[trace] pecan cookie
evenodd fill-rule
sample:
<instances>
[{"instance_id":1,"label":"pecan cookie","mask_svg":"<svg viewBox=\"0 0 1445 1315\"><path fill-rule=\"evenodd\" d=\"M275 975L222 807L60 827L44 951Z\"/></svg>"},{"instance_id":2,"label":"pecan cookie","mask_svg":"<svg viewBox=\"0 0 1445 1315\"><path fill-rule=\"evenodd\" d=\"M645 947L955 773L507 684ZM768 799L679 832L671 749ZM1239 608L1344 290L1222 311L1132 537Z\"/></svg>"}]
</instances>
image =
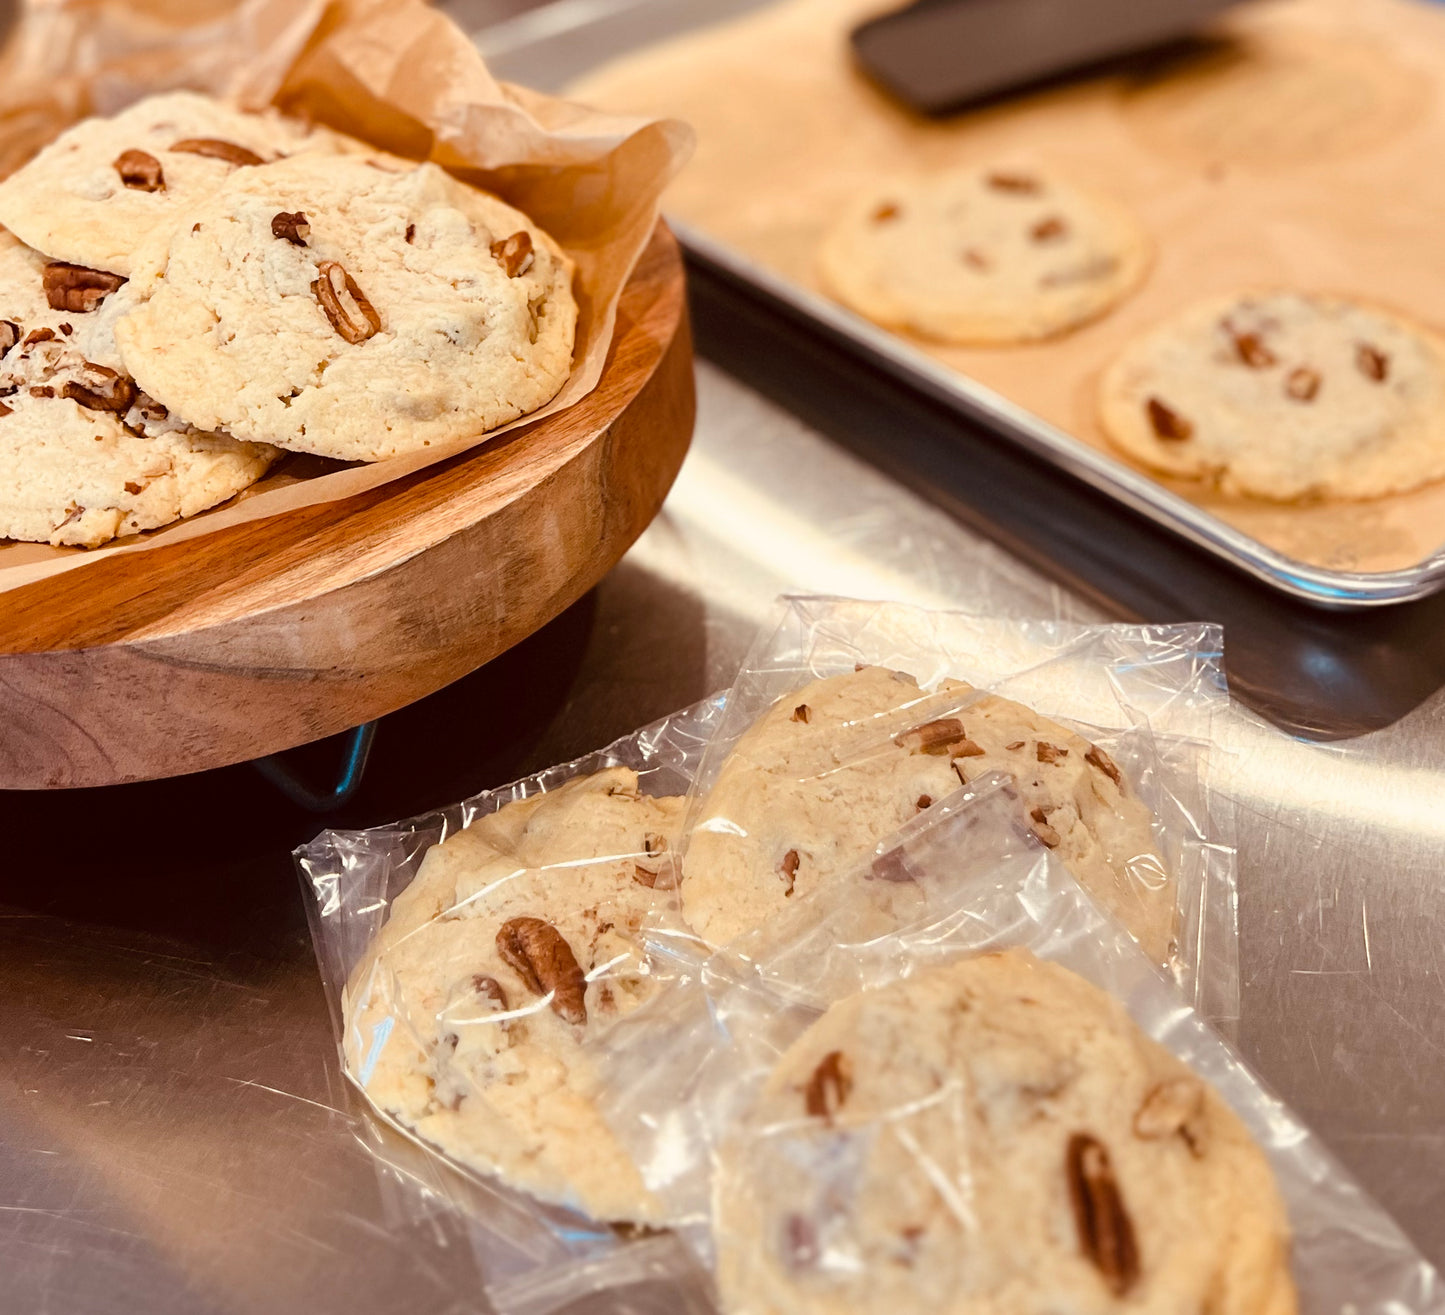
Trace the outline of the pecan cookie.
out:
<instances>
[{"instance_id":1,"label":"pecan cookie","mask_svg":"<svg viewBox=\"0 0 1445 1315\"><path fill-rule=\"evenodd\" d=\"M393 901L389 919L352 975L344 997L346 1068L374 1104L455 1159L551 1202L571 1206L603 1220L653 1220L658 1209L633 1162L610 1132L593 1102L598 1080L583 1044L646 1001L654 989L640 945L640 923L658 892L675 884L672 853L683 800L641 795L633 771L618 767L571 781L555 791L518 801L472 824L429 851L414 881Z\"/></svg>"},{"instance_id":2,"label":"pecan cookie","mask_svg":"<svg viewBox=\"0 0 1445 1315\"><path fill-rule=\"evenodd\" d=\"M1401 492L1445 476L1445 343L1435 334L1388 311L1344 299L1279 291L1215 299L1191 308L1133 343L1105 372L1099 391L1100 421L1113 443L1149 468L1179 477L1212 481L1225 492L1283 501L1314 497L1360 499Z\"/></svg>"},{"instance_id":3,"label":"pecan cookie","mask_svg":"<svg viewBox=\"0 0 1445 1315\"><path fill-rule=\"evenodd\" d=\"M1289 1315L1296 1309L1287 1218L1267 1160L1217 1092L1138 1030L1118 1003L1079 977L1019 950L951 963L836 1003L782 1055L753 1107L717 1157L715 1225L719 1292L730 1315L878 1315L926 1311L949 1315L1011 1315L1208 1312L1214 1315Z\"/></svg>"},{"instance_id":4,"label":"pecan cookie","mask_svg":"<svg viewBox=\"0 0 1445 1315\"><path fill-rule=\"evenodd\" d=\"M124 280L90 271L78 278L0 230L0 537L66 546L96 546L118 536L156 528L220 503L255 482L279 455L276 449L190 428L138 390L121 366L113 343L111 297Z\"/></svg>"},{"instance_id":5,"label":"pecan cookie","mask_svg":"<svg viewBox=\"0 0 1445 1315\"><path fill-rule=\"evenodd\" d=\"M115 326L122 358L146 391L194 423L287 448L347 460L373 461L440 445L494 428L543 405L560 389L569 372L578 310L571 292L572 264L554 241L517 211L488 194L463 185L432 164L396 169L356 157L307 155L237 171L223 186L186 212L186 223L140 255L127 295L135 306Z\"/></svg>"},{"instance_id":6,"label":"pecan cookie","mask_svg":"<svg viewBox=\"0 0 1445 1315\"><path fill-rule=\"evenodd\" d=\"M52 258L125 275L131 272L133 253L150 233L171 229L187 209L240 170L298 152L342 150L342 137L323 128L312 128L271 111L254 113L195 92L179 91L145 98L111 118L89 118L74 125L0 185L0 221L28 244Z\"/></svg>"},{"instance_id":7,"label":"pecan cookie","mask_svg":"<svg viewBox=\"0 0 1445 1315\"><path fill-rule=\"evenodd\" d=\"M882 840L923 809L988 771L1003 770L1016 778L1023 821L1061 858L1092 896L1122 920L1157 963L1170 959L1176 923L1176 885L1154 846L1151 812L1104 750L1026 707L950 680L925 693L908 674L866 666L855 672L816 681L780 699L736 744L703 802L688 841L682 894L684 915L700 936L723 945L782 912L793 898L856 875Z\"/></svg>"},{"instance_id":8,"label":"pecan cookie","mask_svg":"<svg viewBox=\"0 0 1445 1315\"><path fill-rule=\"evenodd\" d=\"M1138 285L1149 265L1150 245L1137 223L1117 204L1032 169L998 167L960 171L890 184L861 197L834 222L819 250L818 270L825 289L852 309L883 326L950 343L982 345L1025 342L1057 335L1104 314Z\"/></svg>"}]
</instances>

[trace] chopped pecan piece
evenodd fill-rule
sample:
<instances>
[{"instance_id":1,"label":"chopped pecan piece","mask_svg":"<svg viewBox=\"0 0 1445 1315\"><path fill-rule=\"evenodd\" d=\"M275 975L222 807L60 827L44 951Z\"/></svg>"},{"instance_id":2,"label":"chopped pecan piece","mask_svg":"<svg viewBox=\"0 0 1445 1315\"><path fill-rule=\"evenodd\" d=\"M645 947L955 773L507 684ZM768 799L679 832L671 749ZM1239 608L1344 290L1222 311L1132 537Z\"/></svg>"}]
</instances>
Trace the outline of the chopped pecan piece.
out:
<instances>
[{"instance_id":1,"label":"chopped pecan piece","mask_svg":"<svg viewBox=\"0 0 1445 1315\"><path fill-rule=\"evenodd\" d=\"M28 390L30 395L37 398L53 398L57 395L53 386L46 385L31 386Z\"/></svg>"},{"instance_id":2,"label":"chopped pecan piece","mask_svg":"<svg viewBox=\"0 0 1445 1315\"><path fill-rule=\"evenodd\" d=\"M1085 755L1085 762L1109 777L1119 789L1123 788L1122 776L1120 770L1110 757L1101 749L1097 746L1091 746Z\"/></svg>"},{"instance_id":3,"label":"chopped pecan piece","mask_svg":"<svg viewBox=\"0 0 1445 1315\"><path fill-rule=\"evenodd\" d=\"M987 175L986 182L993 190L1019 195L1036 195L1041 189L1039 181L1031 175L1004 171L996 171Z\"/></svg>"},{"instance_id":4,"label":"chopped pecan piece","mask_svg":"<svg viewBox=\"0 0 1445 1315\"><path fill-rule=\"evenodd\" d=\"M522 230L491 244L490 254L499 261L508 277L517 277L526 273L533 263L534 255L532 239L526 231Z\"/></svg>"},{"instance_id":5,"label":"chopped pecan piece","mask_svg":"<svg viewBox=\"0 0 1445 1315\"><path fill-rule=\"evenodd\" d=\"M133 496L139 495L143 490L143 486L136 482L130 481L126 481L123 486L125 491Z\"/></svg>"},{"instance_id":6,"label":"chopped pecan piece","mask_svg":"<svg viewBox=\"0 0 1445 1315\"><path fill-rule=\"evenodd\" d=\"M872 859L867 879L884 881L896 884L914 883L917 878L902 847L895 847L886 850Z\"/></svg>"},{"instance_id":7,"label":"chopped pecan piece","mask_svg":"<svg viewBox=\"0 0 1445 1315\"><path fill-rule=\"evenodd\" d=\"M1056 240L1065 236L1070 229L1067 223L1061 216L1053 215L1036 222L1030 230L1030 236L1033 241L1040 243Z\"/></svg>"},{"instance_id":8,"label":"chopped pecan piece","mask_svg":"<svg viewBox=\"0 0 1445 1315\"><path fill-rule=\"evenodd\" d=\"M42 342L55 340L57 335L54 330L48 327L42 327L31 331L25 338L23 346L27 348Z\"/></svg>"},{"instance_id":9,"label":"chopped pecan piece","mask_svg":"<svg viewBox=\"0 0 1445 1315\"><path fill-rule=\"evenodd\" d=\"M13 321L0 321L0 355L7 353L16 345L20 337L20 326Z\"/></svg>"},{"instance_id":10,"label":"chopped pecan piece","mask_svg":"<svg viewBox=\"0 0 1445 1315\"><path fill-rule=\"evenodd\" d=\"M975 248L968 248L960 252L959 259L972 268L981 272L987 271L992 268L992 263L987 256Z\"/></svg>"},{"instance_id":11,"label":"chopped pecan piece","mask_svg":"<svg viewBox=\"0 0 1445 1315\"><path fill-rule=\"evenodd\" d=\"M1026 741L1020 740L1008 744L1004 747L1008 751L1015 751L1024 747Z\"/></svg>"},{"instance_id":12,"label":"chopped pecan piece","mask_svg":"<svg viewBox=\"0 0 1445 1315\"><path fill-rule=\"evenodd\" d=\"M1389 359L1387 355L1371 344L1362 342L1357 344L1356 357L1356 364L1361 373L1374 382L1383 382L1387 379L1389 370Z\"/></svg>"},{"instance_id":13,"label":"chopped pecan piece","mask_svg":"<svg viewBox=\"0 0 1445 1315\"><path fill-rule=\"evenodd\" d=\"M408 223L405 233L405 240L407 244L414 244L416 229L415 223Z\"/></svg>"},{"instance_id":14,"label":"chopped pecan piece","mask_svg":"<svg viewBox=\"0 0 1445 1315\"><path fill-rule=\"evenodd\" d=\"M660 833L646 833L643 840L645 853L649 855L656 855L667 851L669 847L667 837Z\"/></svg>"},{"instance_id":15,"label":"chopped pecan piece","mask_svg":"<svg viewBox=\"0 0 1445 1315\"><path fill-rule=\"evenodd\" d=\"M1163 441L1175 442L1188 440L1193 435L1193 425L1157 397L1150 397L1146 404L1146 410L1152 428L1156 436Z\"/></svg>"},{"instance_id":16,"label":"chopped pecan piece","mask_svg":"<svg viewBox=\"0 0 1445 1315\"><path fill-rule=\"evenodd\" d=\"M1068 749L1039 740L1036 746L1036 757L1038 762L1046 764L1056 764L1068 755Z\"/></svg>"},{"instance_id":17,"label":"chopped pecan piece","mask_svg":"<svg viewBox=\"0 0 1445 1315\"><path fill-rule=\"evenodd\" d=\"M800 704L795 707L791 716L792 721L806 724L810 722L811 718L811 708L806 704Z\"/></svg>"},{"instance_id":18,"label":"chopped pecan piece","mask_svg":"<svg viewBox=\"0 0 1445 1315\"><path fill-rule=\"evenodd\" d=\"M587 1021L585 1001L585 977L570 947L555 927L539 918L519 917L504 923L496 935L496 945L501 958L519 974L528 989L539 995L551 994L551 1009L569 1023L582 1024Z\"/></svg>"},{"instance_id":19,"label":"chopped pecan piece","mask_svg":"<svg viewBox=\"0 0 1445 1315\"><path fill-rule=\"evenodd\" d=\"M1194 1157L1203 1156L1205 1148L1205 1093L1203 1085L1198 1079L1186 1076L1159 1083L1150 1090L1136 1114L1133 1123L1135 1133L1143 1139L1162 1140L1177 1134L1185 1141Z\"/></svg>"},{"instance_id":20,"label":"chopped pecan piece","mask_svg":"<svg viewBox=\"0 0 1445 1315\"><path fill-rule=\"evenodd\" d=\"M872 218L873 223L884 223L897 218L901 212L900 207L895 203L890 201L881 204L873 211Z\"/></svg>"},{"instance_id":21,"label":"chopped pecan piece","mask_svg":"<svg viewBox=\"0 0 1445 1315\"><path fill-rule=\"evenodd\" d=\"M477 974L472 979L472 988L474 992L492 1005L494 1012L503 1012L510 1008L504 986L493 977L485 974Z\"/></svg>"},{"instance_id":22,"label":"chopped pecan piece","mask_svg":"<svg viewBox=\"0 0 1445 1315\"><path fill-rule=\"evenodd\" d=\"M1055 848L1059 845L1061 838L1057 830L1049 823L1048 814L1042 806L1038 806L1032 809L1029 816L1034 824L1033 830L1038 839L1047 847Z\"/></svg>"},{"instance_id":23,"label":"chopped pecan piece","mask_svg":"<svg viewBox=\"0 0 1445 1315\"><path fill-rule=\"evenodd\" d=\"M12 408L3 402L0 402L0 417L8 415L13 412L13 408Z\"/></svg>"},{"instance_id":24,"label":"chopped pecan piece","mask_svg":"<svg viewBox=\"0 0 1445 1315\"><path fill-rule=\"evenodd\" d=\"M156 422L162 421L168 418L169 412L167 407L143 391L137 390L135 397L134 404L144 419Z\"/></svg>"},{"instance_id":25,"label":"chopped pecan piece","mask_svg":"<svg viewBox=\"0 0 1445 1315\"><path fill-rule=\"evenodd\" d=\"M808 1116L824 1118L830 1123L846 1101L852 1089L851 1061L840 1051L835 1050L828 1053L817 1065L805 1090L805 1104Z\"/></svg>"},{"instance_id":26,"label":"chopped pecan piece","mask_svg":"<svg viewBox=\"0 0 1445 1315\"><path fill-rule=\"evenodd\" d=\"M44 267L42 278L48 304L54 310L82 313L94 311L108 295L122 286L127 279L114 274L66 262L52 262Z\"/></svg>"},{"instance_id":27,"label":"chopped pecan piece","mask_svg":"<svg viewBox=\"0 0 1445 1315\"><path fill-rule=\"evenodd\" d=\"M1070 1137L1066 1153L1066 1172L1081 1251L1100 1273L1109 1290L1117 1297L1125 1296L1139 1279L1140 1263L1133 1227L1114 1176L1107 1152L1098 1140L1086 1133L1077 1133Z\"/></svg>"},{"instance_id":28,"label":"chopped pecan piece","mask_svg":"<svg viewBox=\"0 0 1445 1315\"><path fill-rule=\"evenodd\" d=\"M797 849L791 849L785 854L780 866L780 870L787 883L785 896L791 896L794 890L796 873L801 862Z\"/></svg>"},{"instance_id":29,"label":"chopped pecan piece","mask_svg":"<svg viewBox=\"0 0 1445 1315\"><path fill-rule=\"evenodd\" d=\"M916 809L921 812L927 810L934 802L931 796L927 794L921 794L915 802Z\"/></svg>"},{"instance_id":30,"label":"chopped pecan piece","mask_svg":"<svg viewBox=\"0 0 1445 1315\"><path fill-rule=\"evenodd\" d=\"M380 316L341 263L327 260L318 265L318 278L312 282L311 288L333 328L350 344L359 344L379 332L382 326Z\"/></svg>"},{"instance_id":31,"label":"chopped pecan piece","mask_svg":"<svg viewBox=\"0 0 1445 1315\"><path fill-rule=\"evenodd\" d=\"M1291 371L1285 382L1285 391L1291 399L1302 402L1312 401L1319 392L1322 381L1318 372L1307 367L1300 367Z\"/></svg>"},{"instance_id":32,"label":"chopped pecan piece","mask_svg":"<svg viewBox=\"0 0 1445 1315\"><path fill-rule=\"evenodd\" d=\"M253 151L235 143L220 139L199 138L179 140L169 148L172 152L187 153L218 159L235 166L254 166L264 163L262 157Z\"/></svg>"},{"instance_id":33,"label":"chopped pecan piece","mask_svg":"<svg viewBox=\"0 0 1445 1315\"><path fill-rule=\"evenodd\" d=\"M165 191L165 182L161 164L154 156L137 149L127 149L116 158L113 165L126 187L147 192Z\"/></svg>"},{"instance_id":34,"label":"chopped pecan piece","mask_svg":"<svg viewBox=\"0 0 1445 1315\"><path fill-rule=\"evenodd\" d=\"M300 247L306 247L310 231L309 223L304 212L283 212L276 213L271 222L271 230L274 237Z\"/></svg>"},{"instance_id":35,"label":"chopped pecan piece","mask_svg":"<svg viewBox=\"0 0 1445 1315\"><path fill-rule=\"evenodd\" d=\"M1226 323L1225 327L1230 334L1236 353L1241 362L1251 369L1265 369L1277 364L1277 358L1258 333L1238 331Z\"/></svg>"},{"instance_id":36,"label":"chopped pecan piece","mask_svg":"<svg viewBox=\"0 0 1445 1315\"><path fill-rule=\"evenodd\" d=\"M966 737L951 745L949 750L953 758L984 756L986 752L983 747Z\"/></svg>"},{"instance_id":37,"label":"chopped pecan piece","mask_svg":"<svg viewBox=\"0 0 1445 1315\"><path fill-rule=\"evenodd\" d=\"M951 745L966 736L963 724L959 718L943 718L919 725L894 737L894 743L910 751L940 756L948 753Z\"/></svg>"},{"instance_id":38,"label":"chopped pecan piece","mask_svg":"<svg viewBox=\"0 0 1445 1315\"><path fill-rule=\"evenodd\" d=\"M659 856L657 860L639 859L633 862L633 879L640 884L653 889L675 889L678 884L678 878L676 862L671 856Z\"/></svg>"},{"instance_id":39,"label":"chopped pecan piece","mask_svg":"<svg viewBox=\"0 0 1445 1315\"><path fill-rule=\"evenodd\" d=\"M87 361L81 368L79 380L71 380L64 383L61 395L90 410L114 412L122 415L130 409L136 395L135 385L130 379L114 370Z\"/></svg>"},{"instance_id":40,"label":"chopped pecan piece","mask_svg":"<svg viewBox=\"0 0 1445 1315\"><path fill-rule=\"evenodd\" d=\"M821 1254L815 1226L808 1217L798 1214L790 1214L785 1221L782 1243L784 1265L791 1273L811 1269L816 1266Z\"/></svg>"}]
</instances>

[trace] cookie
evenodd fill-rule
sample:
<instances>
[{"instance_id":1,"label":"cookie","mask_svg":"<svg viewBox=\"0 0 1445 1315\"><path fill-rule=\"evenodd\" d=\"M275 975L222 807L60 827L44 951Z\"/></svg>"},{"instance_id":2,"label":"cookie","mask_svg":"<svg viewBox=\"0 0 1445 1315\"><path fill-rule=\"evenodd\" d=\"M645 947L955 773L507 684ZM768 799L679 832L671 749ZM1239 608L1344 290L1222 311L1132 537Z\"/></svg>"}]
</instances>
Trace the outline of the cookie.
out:
<instances>
[{"instance_id":1,"label":"cookie","mask_svg":"<svg viewBox=\"0 0 1445 1315\"><path fill-rule=\"evenodd\" d=\"M792 901L860 874L881 841L920 811L985 773L1002 770L1016 778L1022 820L1058 855L1095 899L1121 919L1157 963L1169 961L1176 923L1176 888L1154 846L1152 813L1105 751L1023 705L974 690L964 682L943 681L935 693L923 692L908 674L865 666L852 673L816 680L779 701L737 742L700 806L687 846L682 890L684 915L697 933L713 944L726 944L786 910Z\"/></svg>"},{"instance_id":2,"label":"cookie","mask_svg":"<svg viewBox=\"0 0 1445 1315\"><path fill-rule=\"evenodd\" d=\"M863 196L845 210L826 234L819 249L818 272L825 289L848 307L883 326L948 343L968 345L1005 345L1052 337L1101 316L1134 289L1143 278L1150 260L1150 243L1129 213L1109 200L1033 170L998 167L957 171L911 181L898 181Z\"/></svg>"},{"instance_id":3,"label":"cookie","mask_svg":"<svg viewBox=\"0 0 1445 1315\"><path fill-rule=\"evenodd\" d=\"M279 456L278 450L192 429L136 389L120 367L105 299L90 310L82 309L96 288L77 291L74 310L52 310L45 291L47 260L6 233L0 234L0 408L0 537L66 546L95 547L117 536L157 528L220 503L254 483Z\"/></svg>"},{"instance_id":4,"label":"cookie","mask_svg":"<svg viewBox=\"0 0 1445 1315\"><path fill-rule=\"evenodd\" d=\"M345 996L345 1065L373 1103L448 1155L547 1201L577 1208L598 1219L650 1221L659 1209L630 1158L608 1129L595 1104L598 1077L583 1044L646 1002L655 988L640 946L640 925L653 900L674 881L671 854L684 800L641 795L634 772L620 767L570 781L557 790L516 802L462 830L428 852L414 881L393 901L388 921L352 975Z\"/></svg>"},{"instance_id":5,"label":"cookie","mask_svg":"<svg viewBox=\"0 0 1445 1315\"><path fill-rule=\"evenodd\" d=\"M1132 343L1105 372L1099 389L1099 415L1106 434L1123 452L1153 470L1185 479L1209 480L1226 493L1283 501L1311 498L1363 499L1404 491L1445 476L1445 343L1431 331L1382 309L1340 298L1276 291L1212 299L1188 310Z\"/></svg>"},{"instance_id":6,"label":"cookie","mask_svg":"<svg viewBox=\"0 0 1445 1315\"><path fill-rule=\"evenodd\" d=\"M572 264L555 242L519 212L428 164L396 171L361 158L307 155L236 172L222 187L185 212L187 222L141 255L125 295L131 308L115 326L124 364L147 392L200 427L223 429L241 438L345 460L375 461L480 434L540 407L555 395L569 374L578 308L571 294Z\"/></svg>"},{"instance_id":7,"label":"cookie","mask_svg":"<svg viewBox=\"0 0 1445 1315\"><path fill-rule=\"evenodd\" d=\"M250 113L222 101L193 92L179 91L145 98L111 118L89 118L77 123L0 184L0 221L22 240L51 258L128 276L134 252L149 234L173 228L182 214L241 169L254 164L305 151L335 151L342 139L324 128L313 129L272 112Z\"/></svg>"},{"instance_id":8,"label":"cookie","mask_svg":"<svg viewBox=\"0 0 1445 1315\"><path fill-rule=\"evenodd\" d=\"M1297 1301L1288 1265L1289 1225L1268 1161L1218 1094L1138 1029L1116 1001L1072 973L1017 950L948 964L835 1003L782 1055L760 1095L717 1157L714 1230L722 1307L733 1315L880 1315L924 1310L945 1315L1096 1315L1125 1310L1143 1315L1207 1310L1214 1315L1292 1315Z\"/></svg>"}]
</instances>

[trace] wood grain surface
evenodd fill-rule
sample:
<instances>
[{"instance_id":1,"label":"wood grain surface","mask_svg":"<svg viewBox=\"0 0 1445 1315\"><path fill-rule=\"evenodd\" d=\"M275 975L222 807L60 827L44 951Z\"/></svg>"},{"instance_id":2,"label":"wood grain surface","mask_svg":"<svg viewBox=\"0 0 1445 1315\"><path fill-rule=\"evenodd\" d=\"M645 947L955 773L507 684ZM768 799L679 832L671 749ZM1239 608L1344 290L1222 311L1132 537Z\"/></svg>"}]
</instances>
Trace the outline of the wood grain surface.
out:
<instances>
[{"instance_id":1,"label":"wood grain surface","mask_svg":"<svg viewBox=\"0 0 1445 1315\"><path fill-rule=\"evenodd\" d=\"M505 435L483 447L361 496L241 526L155 552L119 557L8 593L0 610L0 789L92 786L183 774L261 756L346 729L417 700L483 664L555 617L605 575L656 514L688 450L695 404L682 266L675 238L660 224L621 300L614 343L599 388L571 409Z\"/></svg>"}]
</instances>

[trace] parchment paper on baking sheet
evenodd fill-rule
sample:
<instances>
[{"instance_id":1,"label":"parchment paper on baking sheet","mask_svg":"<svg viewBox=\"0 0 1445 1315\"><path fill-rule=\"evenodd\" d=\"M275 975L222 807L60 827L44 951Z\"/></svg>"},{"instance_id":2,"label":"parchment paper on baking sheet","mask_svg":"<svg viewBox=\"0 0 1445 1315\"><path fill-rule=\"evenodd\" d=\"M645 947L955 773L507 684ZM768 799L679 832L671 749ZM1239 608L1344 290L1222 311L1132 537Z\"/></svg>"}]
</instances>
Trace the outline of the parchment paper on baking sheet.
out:
<instances>
[{"instance_id":1,"label":"parchment paper on baking sheet","mask_svg":"<svg viewBox=\"0 0 1445 1315\"><path fill-rule=\"evenodd\" d=\"M1436 257L1445 178L1427 163L1445 156L1445 8L1402 0L1289 0L1243 7L1219 29L1226 37L1185 58L1063 86L939 122L916 117L882 96L851 66L846 33L862 18L891 6L876 0L786 0L736 20L654 46L582 78L572 93L615 111L683 116L699 133L696 160L668 193L667 212L802 288L821 294L813 264L819 238L841 203L881 177L996 160L1027 161L1113 195L1136 212L1156 244L1154 266L1143 288L1103 319L1050 342L1002 349L964 349L908 339L910 344L1089 445L1119 458L1098 427L1094 398L1098 375L1126 342L1191 301L1245 287L1295 287L1358 295L1445 328L1445 267ZM1368 502L1285 505L1221 498L1190 483L1165 484L1256 539L1296 560L1339 571L1374 572L1413 567L1441 547L1445 535L1445 483Z\"/></svg>"}]
</instances>

